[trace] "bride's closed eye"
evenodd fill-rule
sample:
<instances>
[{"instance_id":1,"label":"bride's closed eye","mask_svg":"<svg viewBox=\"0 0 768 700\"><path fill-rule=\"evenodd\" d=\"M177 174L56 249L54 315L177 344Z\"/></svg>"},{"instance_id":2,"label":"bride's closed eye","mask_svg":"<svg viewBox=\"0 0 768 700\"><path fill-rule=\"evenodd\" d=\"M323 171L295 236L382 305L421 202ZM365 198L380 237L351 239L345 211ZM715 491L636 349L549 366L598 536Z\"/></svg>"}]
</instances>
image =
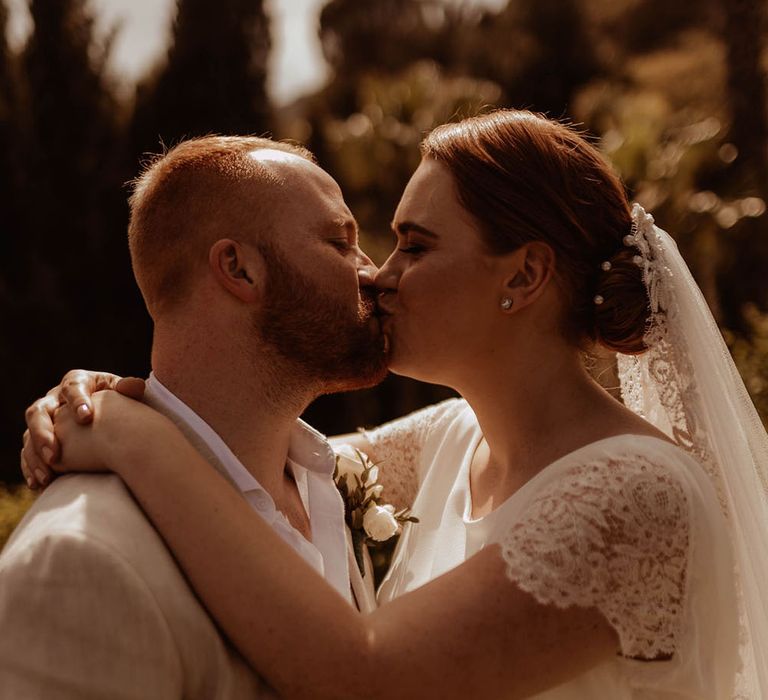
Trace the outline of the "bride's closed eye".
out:
<instances>
[{"instance_id":1,"label":"bride's closed eye","mask_svg":"<svg viewBox=\"0 0 768 700\"><path fill-rule=\"evenodd\" d=\"M404 221L391 226L396 239L396 251L412 256L418 256L428 251L432 243L438 238L436 234L421 225L408 221Z\"/></svg>"}]
</instances>

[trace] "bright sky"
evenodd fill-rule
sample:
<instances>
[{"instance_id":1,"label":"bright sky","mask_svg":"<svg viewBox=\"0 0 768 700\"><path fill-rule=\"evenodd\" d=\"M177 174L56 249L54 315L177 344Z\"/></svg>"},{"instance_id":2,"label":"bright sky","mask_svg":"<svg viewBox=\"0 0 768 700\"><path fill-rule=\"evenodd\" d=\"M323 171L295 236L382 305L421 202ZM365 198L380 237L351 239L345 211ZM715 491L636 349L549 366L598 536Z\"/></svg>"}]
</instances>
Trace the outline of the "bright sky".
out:
<instances>
[{"instance_id":1,"label":"bright sky","mask_svg":"<svg viewBox=\"0 0 768 700\"><path fill-rule=\"evenodd\" d=\"M322 85L327 76L327 67L322 56L317 34L320 10L327 0L267 0L267 10L271 17L273 47L269 89L277 104L283 104ZM166 46L174 0L88 0L96 12L98 30L105 31L121 21L122 28L115 42L112 59L112 69L130 84L150 66ZM26 0L7 0L11 14L10 33L12 42L18 46L29 32L30 24ZM502 6L506 0L468 0L474 3L489 6Z\"/></svg>"}]
</instances>

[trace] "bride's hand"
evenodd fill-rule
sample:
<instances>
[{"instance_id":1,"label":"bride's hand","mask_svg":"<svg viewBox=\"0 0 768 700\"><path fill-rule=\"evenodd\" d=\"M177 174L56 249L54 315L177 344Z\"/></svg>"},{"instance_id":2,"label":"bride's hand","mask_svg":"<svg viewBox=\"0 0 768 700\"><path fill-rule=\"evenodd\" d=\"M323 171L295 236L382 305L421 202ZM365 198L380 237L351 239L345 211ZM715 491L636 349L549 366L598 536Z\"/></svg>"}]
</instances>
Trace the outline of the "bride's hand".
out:
<instances>
[{"instance_id":1,"label":"bride's hand","mask_svg":"<svg viewBox=\"0 0 768 700\"><path fill-rule=\"evenodd\" d=\"M60 384L49 391L46 396L34 402L25 412L27 427L23 437L23 448L21 452L21 469L28 486L33 489L47 486L55 475L52 467L60 457L60 446L54 431L53 420L54 412L61 406L66 404L73 413L72 417L76 423L83 425L90 423L94 416L93 393L106 390L115 390L132 398L141 399L144 392L144 381L136 378L123 378L109 373L80 370L72 370L65 375Z\"/></svg>"},{"instance_id":2,"label":"bride's hand","mask_svg":"<svg viewBox=\"0 0 768 700\"><path fill-rule=\"evenodd\" d=\"M140 460L141 450L153 450L155 444L163 444L168 428L175 430L172 424L160 414L144 404L121 395L114 391L103 391L92 394L93 420L85 425L78 421L76 413L68 403L56 409L53 419L53 428L60 447L60 457L53 466L55 473L112 471L120 473L122 468Z\"/></svg>"},{"instance_id":3,"label":"bride's hand","mask_svg":"<svg viewBox=\"0 0 768 700\"><path fill-rule=\"evenodd\" d=\"M53 421L53 430L60 449L59 458L53 466L55 473L65 473L73 471L90 472L107 471L109 463L107 425L103 413L104 407L98 394L92 397L93 402L99 409L99 418L87 424L78 423L76 411L66 402L54 410Z\"/></svg>"}]
</instances>

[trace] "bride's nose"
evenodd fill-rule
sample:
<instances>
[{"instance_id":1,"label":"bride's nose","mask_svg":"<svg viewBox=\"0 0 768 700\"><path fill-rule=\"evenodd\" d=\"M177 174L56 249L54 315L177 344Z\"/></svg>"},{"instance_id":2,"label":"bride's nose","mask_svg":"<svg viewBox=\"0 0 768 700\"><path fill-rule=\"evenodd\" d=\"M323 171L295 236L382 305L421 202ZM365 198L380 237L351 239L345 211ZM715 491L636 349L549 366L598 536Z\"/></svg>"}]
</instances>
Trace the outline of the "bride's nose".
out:
<instances>
[{"instance_id":1,"label":"bride's nose","mask_svg":"<svg viewBox=\"0 0 768 700\"><path fill-rule=\"evenodd\" d=\"M391 255L378 271L374 279L374 284L380 293L391 292L396 291L399 282L400 272L393 260L394 256Z\"/></svg>"}]
</instances>

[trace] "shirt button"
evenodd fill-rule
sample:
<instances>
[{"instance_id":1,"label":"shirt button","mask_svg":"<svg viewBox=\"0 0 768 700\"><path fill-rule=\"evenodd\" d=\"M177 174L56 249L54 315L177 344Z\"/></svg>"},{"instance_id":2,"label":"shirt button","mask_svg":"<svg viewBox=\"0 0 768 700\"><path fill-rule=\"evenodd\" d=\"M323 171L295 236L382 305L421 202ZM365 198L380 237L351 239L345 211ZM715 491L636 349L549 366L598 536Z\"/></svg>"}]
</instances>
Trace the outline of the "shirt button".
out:
<instances>
[{"instance_id":1,"label":"shirt button","mask_svg":"<svg viewBox=\"0 0 768 700\"><path fill-rule=\"evenodd\" d=\"M266 511L269 506L269 496L265 492L261 491L255 491L251 496L250 500L253 506L257 509L261 511Z\"/></svg>"}]
</instances>

